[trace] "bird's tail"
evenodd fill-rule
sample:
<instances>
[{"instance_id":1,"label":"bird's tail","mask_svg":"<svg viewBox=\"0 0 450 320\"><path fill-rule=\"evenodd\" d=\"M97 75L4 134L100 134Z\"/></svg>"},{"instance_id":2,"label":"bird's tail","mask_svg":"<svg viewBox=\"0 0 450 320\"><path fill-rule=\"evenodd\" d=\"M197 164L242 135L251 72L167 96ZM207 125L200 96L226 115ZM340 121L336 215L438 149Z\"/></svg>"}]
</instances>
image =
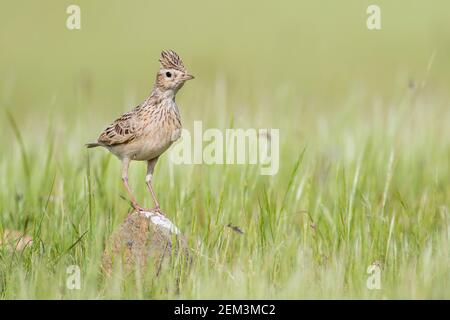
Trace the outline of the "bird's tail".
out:
<instances>
[{"instance_id":1,"label":"bird's tail","mask_svg":"<svg viewBox=\"0 0 450 320\"><path fill-rule=\"evenodd\" d=\"M97 147L102 145L96 142L92 142L94 143L88 143L84 145L88 148L92 148Z\"/></svg>"}]
</instances>

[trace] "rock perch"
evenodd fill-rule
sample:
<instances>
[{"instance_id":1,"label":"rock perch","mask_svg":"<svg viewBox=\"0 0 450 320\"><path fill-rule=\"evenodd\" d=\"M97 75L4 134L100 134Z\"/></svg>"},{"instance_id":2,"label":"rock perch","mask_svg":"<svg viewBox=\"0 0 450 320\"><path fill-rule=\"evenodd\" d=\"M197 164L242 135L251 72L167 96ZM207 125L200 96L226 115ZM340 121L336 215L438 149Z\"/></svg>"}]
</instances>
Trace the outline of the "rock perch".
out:
<instances>
[{"instance_id":1,"label":"rock perch","mask_svg":"<svg viewBox=\"0 0 450 320\"><path fill-rule=\"evenodd\" d=\"M137 267L141 273L152 269L157 277L162 270L168 266L172 259L176 259L177 263L185 263L190 264L191 258L186 240L181 234L178 228L166 217L156 212L149 211L145 212L133 211L124 221L113 234L108 242L102 258L102 267L104 272L109 275L115 267L116 263L121 263L122 270L128 273L135 271Z\"/></svg>"}]
</instances>

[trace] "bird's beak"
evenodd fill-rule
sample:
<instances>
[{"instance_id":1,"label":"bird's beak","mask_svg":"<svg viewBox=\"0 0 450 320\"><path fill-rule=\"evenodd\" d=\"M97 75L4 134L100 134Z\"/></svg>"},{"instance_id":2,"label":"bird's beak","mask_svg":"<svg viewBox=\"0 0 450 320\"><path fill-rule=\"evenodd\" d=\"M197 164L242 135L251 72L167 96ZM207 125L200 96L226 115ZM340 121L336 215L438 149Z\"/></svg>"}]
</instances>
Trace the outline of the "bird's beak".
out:
<instances>
[{"instance_id":1,"label":"bird's beak","mask_svg":"<svg viewBox=\"0 0 450 320\"><path fill-rule=\"evenodd\" d=\"M188 74L184 74L183 79L184 81L191 80L195 78L193 75Z\"/></svg>"}]
</instances>

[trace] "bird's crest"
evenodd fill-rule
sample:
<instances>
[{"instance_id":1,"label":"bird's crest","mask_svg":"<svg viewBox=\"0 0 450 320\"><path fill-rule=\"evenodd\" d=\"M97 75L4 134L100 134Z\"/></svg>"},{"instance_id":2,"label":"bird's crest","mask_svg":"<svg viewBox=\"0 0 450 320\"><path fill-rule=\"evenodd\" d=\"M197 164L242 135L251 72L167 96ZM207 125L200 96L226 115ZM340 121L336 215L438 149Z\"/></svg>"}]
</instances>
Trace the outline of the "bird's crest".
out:
<instances>
[{"instance_id":1,"label":"bird's crest","mask_svg":"<svg viewBox=\"0 0 450 320\"><path fill-rule=\"evenodd\" d=\"M159 59L162 68L170 69L174 69L185 72L186 70L181 59L178 55L178 54L171 50L165 50L161 52L161 58Z\"/></svg>"}]
</instances>

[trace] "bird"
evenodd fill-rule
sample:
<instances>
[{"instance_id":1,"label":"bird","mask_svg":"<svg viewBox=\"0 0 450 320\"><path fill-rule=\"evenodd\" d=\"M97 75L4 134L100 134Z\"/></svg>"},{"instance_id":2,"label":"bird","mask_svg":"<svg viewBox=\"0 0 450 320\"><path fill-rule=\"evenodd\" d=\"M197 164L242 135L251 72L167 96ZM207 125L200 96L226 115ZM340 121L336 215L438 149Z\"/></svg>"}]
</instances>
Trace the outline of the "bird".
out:
<instances>
[{"instance_id":1,"label":"bird","mask_svg":"<svg viewBox=\"0 0 450 320\"><path fill-rule=\"evenodd\" d=\"M122 166L122 182L129 196L132 206L139 211L155 211L162 213L161 209L152 185L153 172L160 156L181 136L182 130L181 116L175 100L176 94L183 86L186 81L194 79L193 75L189 74L178 54L172 50L163 50L159 59L160 67L156 74L155 82L150 94L144 101L129 112L125 113L113 122L101 133L96 142L86 144L86 148L104 147L121 160ZM131 161L147 161L147 170L145 180L155 207L151 209L144 208L138 204L128 183L128 170Z\"/></svg>"}]
</instances>

